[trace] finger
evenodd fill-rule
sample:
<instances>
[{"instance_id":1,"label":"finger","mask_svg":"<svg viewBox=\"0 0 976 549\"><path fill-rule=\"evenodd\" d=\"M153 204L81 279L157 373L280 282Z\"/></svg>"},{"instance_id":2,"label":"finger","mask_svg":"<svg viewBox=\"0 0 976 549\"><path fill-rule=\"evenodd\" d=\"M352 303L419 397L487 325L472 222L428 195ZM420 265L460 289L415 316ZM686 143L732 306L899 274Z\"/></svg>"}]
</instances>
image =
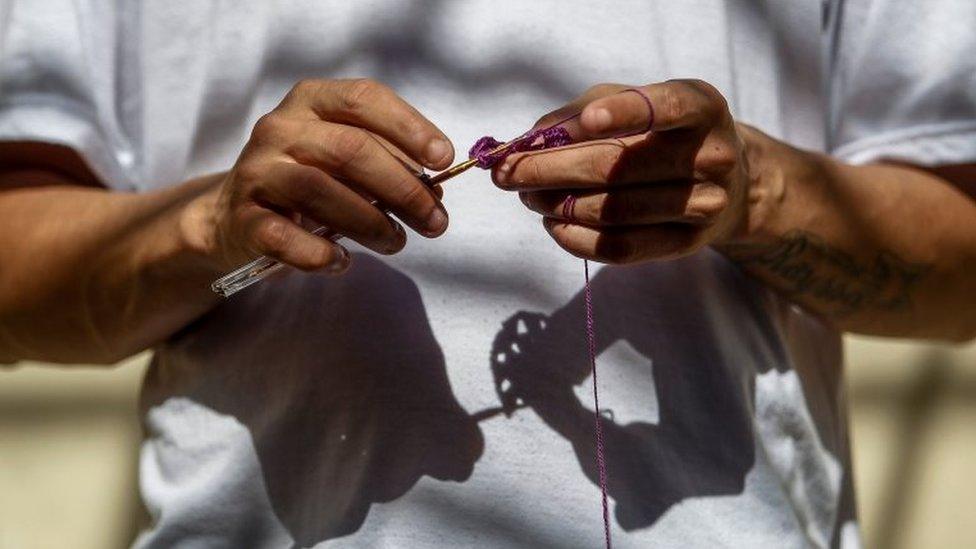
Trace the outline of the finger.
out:
<instances>
[{"instance_id":1,"label":"finger","mask_svg":"<svg viewBox=\"0 0 976 549\"><path fill-rule=\"evenodd\" d=\"M297 162L319 168L353 186L358 190L378 200L416 231L428 237L438 236L446 230L448 219L446 211L430 189L396 157L392 155L370 133L358 128L324 122L316 121L309 123L286 151Z\"/></svg>"},{"instance_id":2,"label":"finger","mask_svg":"<svg viewBox=\"0 0 976 549\"><path fill-rule=\"evenodd\" d=\"M580 128L579 115L585 106L596 99L615 93L628 87L617 84L599 84L592 87L565 105L544 115L535 123L530 131L548 127L559 124L568 131L574 142L579 141L584 132Z\"/></svg>"},{"instance_id":3,"label":"finger","mask_svg":"<svg viewBox=\"0 0 976 549\"><path fill-rule=\"evenodd\" d=\"M264 174L266 183L253 193L257 201L297 212L336 232L350 238L379 253L390 254L400 251L405 245L406 235L402 226L348 187L317 168L294 163L280 162L269 167Z\"/></svg>"},{"instance_id":4,"label":"finger","mask_svg":"<svg viewBox=\"0 0 976 549\"><path fill-rule=\"evenodd\" d=\"M393 145L381 137L373 135L387 151L403 164L414 176L423 181L425 177L430 176L424 171L423 167L407 156ZM438 201L442 200L444 194L443 189L440 185L428 185L429 190L436 197Z\"/></svg>"},{"instance_id":5,"label":"finger","mask_svg":"<svg viewBox=\"0 0 976 549\"><path fill-rule=\"evenodd\" d=\"M700 230L690 225L674 224L666 224L621 228L598 228L565 222L544 217L544 224L551 237L566 251L580 258L613 264L628 264L642 261L671 259L691 254L704 245Z\"/></svg>"},{"instance_id":6,"label":"finger","mask_svg":"<svg viewBox=\"0 0 976 549\"><path fill-rule=\"evenodd\" d=\"M505 190L529 191L533 190L597 188L681 179L690 179L696 176L696 158L701 147L701 135L680 133L665 133L585 142L549 150L513 154L493 170L492 175L495 184Z\"/></svg>"},{"instance_id":7,"label":"finger","mask_svg":"<svg viewBox=\"0 0 976 549\"><path fill-rule=\"evenodd\" d=\"M293 221L273 211L255 203L245 209L240 216L245 236L245 243L254 256L263 255L305 271L315 271L322 270L335 274L345 271L350 262L349 252L343 247L324 238L309 233Z\"/></svg>"},{"instance_id":8,"label":"finger","mask_svg":"<svg viewBox=\"0 0 976 549\"><path fill-rule=\"evenodd\" d=\"M383 137L417 161L432 169L443 169L449 166L454 157L454 151L449 139L432 123L387 86L369 79L347 80L306 80L296 85L282 103L282 108L296 112L309 108L315 116L323 120L357 126Z\"/></svg>"},{"instance_id":9,"label":"finger","mask_svg":"<svg viewBox=\"0 0 976 549\"><path fill-rule=\"evenodd\" d=\"M723 96L712 86L700 80L672 80L665 82L629 89L596 99L584 107L580 117L580 124L585 137L590 138L624 135L650 131L664 131L681 128L709 127L728 113L728 106Z\"/></svg>"},{"instance_id":10,"label":"finger","mask_svg":"<svg viewBox=\"0 0 976 549\"><path fill-rule=\"evenodd\" d=\"M419 178L425 174L424 167L420 164L408 156L401 150L381 136L371 132L372 137L390 154L406 168L413 175Z\"/></svg>"},{"instance_id":11,"label":"finger","mask_svg":"<svg viewBox=\"0 0 976 549\"><path fill-rule=\"evenodd\" d=\"M678 222L696 225L709 225L727 208L729 199L725 189L712 183L672 182L663 184L627 187L607 192L588 192L568 194L564 191L547 191L520 193L520 198L529 209L551 219L593 226L614 226L658 224L668 222Z\"/></svg>"}]
</instances>

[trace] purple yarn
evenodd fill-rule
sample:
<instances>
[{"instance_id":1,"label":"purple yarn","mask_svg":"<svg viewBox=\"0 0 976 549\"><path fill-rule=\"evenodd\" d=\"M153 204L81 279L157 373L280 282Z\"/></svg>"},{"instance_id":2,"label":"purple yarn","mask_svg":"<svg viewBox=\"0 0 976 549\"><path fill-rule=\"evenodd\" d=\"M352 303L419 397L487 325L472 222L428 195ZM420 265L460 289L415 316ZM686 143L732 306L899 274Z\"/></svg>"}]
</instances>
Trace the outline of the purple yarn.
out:
<instances>
[{"instance_id":1,"label":"purple yarn","mask_svg":"<svg viewBox=\"0 0 976 549\"><path fill-rule=\"evenodd\" d=\"M561 122L555 125L526 133L513 141L511 145L501 151L493 152L504 144L490 136L485 136L477 140L469 151L469 158L477 160L477 165L483 169L489 169L512 153L546 149L564 146L572 143L572 138L567 130L561 126Z\"/></svg>"},{"instance_id":2,"label":"purple yarn","mask_svg":"<svg viewBox=\"0 0 976 549\"><path fill-rule=\"evenodd\" d=\"M600 413L596 361L596 338L588 262L584 260L585 329L593 387L593 393L595 416L595 437L597 465L601 497L605 547L611 549L612 545L608 499L608 477L603 432ZM517 138L506 148L496 152L504 143L490 136L485 136L477 140L469 151L469 158L477 160L477 165L483 169L489 169L513 153L546 149L568 145L573 141L569 131L562 127L563 123L580 115L577 113L558 122L552 126L528 132ZM564 216L571 220L576 197L571 194L564 205Z\"/></svg>"},{"instance_id":3,"label":"purple yarn","mask_svg":"<svg viewBox=\"0 0 976 549\"><path fill-rule=\"evenodd\" d=\"M493 152L505 144L490 136L485 136L477 140L469 151L469 159L477 160L477 165L483 169L489 169L513 153L546 149L564 146L572 143L572 135L561 125L578 116L582 113L578 112L563 119L548 127L528 132L512 141L511 145L500 151ZM638 94L645 102L649 111L648 124L646 128L631 135L650 132L654 122L654 108L652 102L644 90L636 88L630 88L617 93L632 92Z\"/></svg>"},{"instance_id":4,"label":"purple yarn","mask_svg":"<svg viewBox=\"0 0 976 549\"><path fill-rule=\"evenodd\" d=\"M573 138L561 124L580 115L575 114L548 127L529 132L515 139L508 147L498 150L504 143L487 134L475 143L468 152L468 158L478 161L478 167L486 170L499 163L513 153L562 147L573 142ZM600 397L597 389L596 368L596 330L593 319L593 299L590 287L590 263L583 260L584 291L586 310L586 339L590 362L590 372L593 378L593 406L596 424L596 463L599 476L601 501L603 509L603 539L607 549L611 549L613 545L610 536L610 507L607 501L607 469L606 450L603 443L603 425L600 419ZM576 196L570 195L563 206L563 215L572 221Z\"/></svg>"},{"instance_id":5,"label":"purple yarn","mask_svg":"<svg viewBox=\"0 0 976 549\"><path fill-rule=\"evenodd\" d=\"M477 165L483 169L487 169L491 167L501 159L503 153L499 153L494 156L489 153L504 144L491 136L484 136L477 140L473 146L469 149L469 159L477 159Z\"/></svg>"},{"instance_id":6,"label":"purple yarn","mask_svg":"<svg viewBox=\"0 0 976 549\"><path fill-rule=\"evenodd\" d=\"M596 360L596 337L588 261L584 259L584 280L585 322L589 359L593 384L593 391L595 426L596 454L599 484L601 491L602 514L606 549L612 549L612 542L609 516L608 493L608 478L599 400Z\"/></svg>"}]
</instances>

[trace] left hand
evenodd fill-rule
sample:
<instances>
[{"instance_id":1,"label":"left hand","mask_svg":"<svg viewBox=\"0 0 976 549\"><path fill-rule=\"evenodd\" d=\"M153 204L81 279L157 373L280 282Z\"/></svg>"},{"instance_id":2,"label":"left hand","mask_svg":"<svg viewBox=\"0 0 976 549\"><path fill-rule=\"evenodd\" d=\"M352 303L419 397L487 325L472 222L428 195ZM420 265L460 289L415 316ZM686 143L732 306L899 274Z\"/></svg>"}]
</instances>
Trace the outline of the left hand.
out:
<instances>
[{"instance_id":1,"label":"left hand","mask_svg":"<svg viewBox=\"0 0 976 549\"><path fill-rule=\"evenodd\" d=\"M535 127L545 127L581 110L581 115L564 125L574 137L574 144L562 148L514 154L493 169L493 180L501 189L517 191L528 208L543 215L544 226L559 245L576 256L606 263L622 264L686 256L709 244L719 244L731 237L744 222L750 176L744 141L723 97L712 85L697 80L675 80L636 88L608 84L593 87L574 102L542 118Z\"/></svg>"}]
</instances>

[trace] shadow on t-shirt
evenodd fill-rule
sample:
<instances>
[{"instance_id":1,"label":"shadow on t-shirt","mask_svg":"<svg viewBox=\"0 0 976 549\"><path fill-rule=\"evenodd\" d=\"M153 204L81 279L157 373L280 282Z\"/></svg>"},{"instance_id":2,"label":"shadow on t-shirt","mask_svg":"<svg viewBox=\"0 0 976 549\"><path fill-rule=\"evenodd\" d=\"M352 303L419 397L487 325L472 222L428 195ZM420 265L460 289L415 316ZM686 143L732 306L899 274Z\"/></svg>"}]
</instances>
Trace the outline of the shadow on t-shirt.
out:
<instances>
[{"instance_id":1,"label":"shadow on t-shirt","mask_svg":"<svg viewBox=\"0 0 976 549\"><path fill-rule=\"evenodd\" d=\"M633 530L651 526L668 508L688 497L742 493L745 476L754 463L754 437L747 398L752 380L751 367L744 368L722 353L722 345L711 339L726 330L696 322L708 316L688 315L685 308L700 309L716 305L703 303L691 280L661 280L669 271L635 267L603 268L592 280L597 355L619 341L625 341L648 361L641 361L648 377L653 377L655 394L646 394L645 408L657 403L658 422L617 423L613 415L613 395L605 395L601 417L608 474L608 493L613 501L615 518L622 529ZM499 398L508 416L528 406L551 428L571 442L583 473L599 486L592 398L581 401L573 387L591 381L584 321L584 296L582 291L551 315L521 311L509 318L495 338L490 361ZM690 321L685 330L674 330L674 318ZM653 291L653 287L668 288L668 292Z\"/></svg>"},{"instance_id":2,"label":"shadow on t-shirt","mask_svg":"<svg viewBox=\"0 0 976 549\"><path fill-rule=\"evenodd\" d=\"M584 476L597 485L593 410L574 390L589 379L582 290L550 315L521 311L506 320L497 334L486 366L493 372L501 406L471 413L460 405L450 385L443 354L433 334L418 288L410 278L369 254L356 254L352 269L340 278L292 274L285 280L248 289L185 330L160 349L146 383L143 406L148 408L180 396L238 420L252 436L262 479L220 479L216 482L264 482L274 513L300 547L354 533L362 527L373 504L393 501L407 494L423 476L464 483L483 454L485 441L478 421L532 409L547 426L571 443ZM752 406L756 373L790 363L773 334L777 331L752 282L719 259L698 257L676 262L666 269L650 265L602 268L592 281L599 354L621 340L646 359L628 366L653 379L653 392L641 406L657 403L657 421L618 422L612 415L612 394L604 402L604 433L615 519L624 531L650 527L673 505L691 497L740 493L756 458ZM239 538L246 527L232 518L226 534ZM240 523L247 523L249 502L242 502Z\"/></svg>"},{"instance_id":3,"label":"shadow on t-shirt","mask_svg":"<svg viewBox=\"0 0 976 549\"><path fill-rule=\"evenodd\" d=\"M483 451L484 439L476 421L460 406L449 385L442 351L433 336L417 287L409 278L367 254L356 254L351 270L342 277L291 276L288 291L275 291L274 284L249 289L191 326L160 349L147 379L145 407L157 404L163 399L182 395L215 411L235 417L251 432L272 509L300 547L357 532L372 504L392 501L407 493L423 475L446 481L466 481ZM230 531L242 526L229 524Z\"/></svg>"}]
</instances>

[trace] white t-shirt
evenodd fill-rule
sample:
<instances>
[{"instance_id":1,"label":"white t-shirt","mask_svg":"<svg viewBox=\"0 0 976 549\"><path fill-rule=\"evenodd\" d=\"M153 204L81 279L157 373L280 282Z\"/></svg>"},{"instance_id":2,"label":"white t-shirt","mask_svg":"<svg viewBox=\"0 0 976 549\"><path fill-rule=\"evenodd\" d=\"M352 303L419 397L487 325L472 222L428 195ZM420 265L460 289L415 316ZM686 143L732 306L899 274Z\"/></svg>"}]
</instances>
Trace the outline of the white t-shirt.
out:
<instances>
[{"instance_id":1,"label":"white t-shirt","mask_svg":"<svg viewBox=\"0 0 976 549\"><path fill-rule=\"evenodd\" d=\"M595 547L603 543L581 291L582 264L559 249L515 196L495 189L482 171L448 183L444 200L453 220L446 236L432 241L413 237L402 254L382 258L356 248L352 270L338 279L293 273L239 293L160 347L145 383L143 405L146 434L140 465L142 495L155 523L137 542L138 547ZM158 188L231 166L254 122L300 78L370 76L391 85L452 137L460 152L481 135L516 136L541 115L598 82L644 83L677 77L703 78L724 91L736 116L800 147L836 150L860 162L890 156L921 163L963 162L975 159L971 1L939 1L943 15L904 14L889 1L803 2L724 0L573 2L562 0L349 1L119 2L108 0L10 0L0 5L0 139L60 142L76 148L110 187L140 190ZM705 251L679 261L600 269L592 280L615 547L858 547L838 334L752 281L718 254Z\"/></svg>"}]
</instances>

